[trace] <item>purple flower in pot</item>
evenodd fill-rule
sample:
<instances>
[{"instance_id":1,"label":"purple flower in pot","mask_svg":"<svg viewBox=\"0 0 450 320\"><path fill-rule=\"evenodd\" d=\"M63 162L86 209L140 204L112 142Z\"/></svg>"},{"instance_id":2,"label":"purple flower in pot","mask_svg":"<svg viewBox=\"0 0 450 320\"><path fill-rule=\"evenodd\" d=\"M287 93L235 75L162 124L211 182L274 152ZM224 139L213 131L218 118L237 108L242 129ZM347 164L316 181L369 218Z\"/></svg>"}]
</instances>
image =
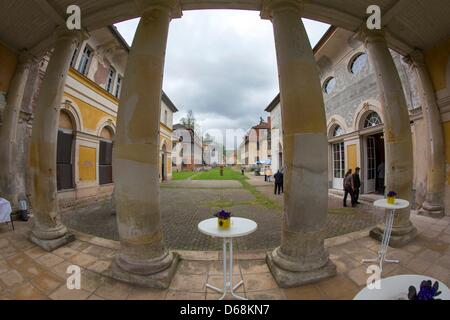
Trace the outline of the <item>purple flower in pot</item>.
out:
<instances>
[{"instance_id":1,"label":"purple flower in pot","mask_svg":"<svg viewBox=\"0 0 450 320\"><path fill-rule=\"evenodd\" d=\"M230 226L230 224L231 212L228 212L224 210L222 210L213 215L216 216L218 219L218 227L221 228L229 228Z\"/></svg>"},{"instance_id":2,"label":"purple flower in pot","mask_svg":"<svg viewBox=\"0 0 450 320\"><path fill-rule=\"evenodd\" d=\"M397 193L393 191L390 191L387 195L387 202L390 204L395 204L395 200L397 195Z\"/></svg>"}]
</instances>

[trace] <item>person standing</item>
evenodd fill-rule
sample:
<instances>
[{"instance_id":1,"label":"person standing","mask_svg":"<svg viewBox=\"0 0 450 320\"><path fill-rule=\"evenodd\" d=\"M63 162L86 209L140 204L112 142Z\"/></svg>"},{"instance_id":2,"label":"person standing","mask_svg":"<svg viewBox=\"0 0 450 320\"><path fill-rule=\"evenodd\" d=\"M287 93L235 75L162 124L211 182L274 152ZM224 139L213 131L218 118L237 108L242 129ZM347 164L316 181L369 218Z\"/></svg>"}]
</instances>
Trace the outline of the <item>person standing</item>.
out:
<instances>
[{"instance_id":1,"label":"person standing","mask_svg":"<svg viewBox=\"0 0 450 320\"><path fill-rule=\"evenodd\" d=\"M283 174L279 169L275 175L274 174L275 184L275 189L274 193L275 195L278 194L279 196L282 191L283 193Z\"/></svg>"},{"instance_id":2,"label":"person standing","mask_svg":"<svg viewBox=\"0 0 450 320\"><path fill-rule=\"evenodd\" d=\"M349 169L345 175L344 182L344 193L343 206L346 207L347 207L347 199L348 195L350 195L352 204L353 207L354 205L353 185L353 182L352 169Z\"/></svg>"},{"instance_id":3,"label":"person standing","mask_svg":"<svg viewBox=\"0 0 450 320\"><path fill-rule=\"evenodd\" d=\"M273 173L271 167L267 167L266 171L267 179L268 182L272 182L272 177Z\"/></svg>"},{"instance_id":4,"label":"person standing","mask_svg":"<svg viewBox=\"0 0 450 320\"><path fill-rule=\"evenodd\" d=\"M359 200L360 189L361 185L360 174L360 169L358 166L356 169L355 167L355 172L353 175L353 203L351 204L355 205L361 203L357 200Z\"/></svg>"}]
</instances>

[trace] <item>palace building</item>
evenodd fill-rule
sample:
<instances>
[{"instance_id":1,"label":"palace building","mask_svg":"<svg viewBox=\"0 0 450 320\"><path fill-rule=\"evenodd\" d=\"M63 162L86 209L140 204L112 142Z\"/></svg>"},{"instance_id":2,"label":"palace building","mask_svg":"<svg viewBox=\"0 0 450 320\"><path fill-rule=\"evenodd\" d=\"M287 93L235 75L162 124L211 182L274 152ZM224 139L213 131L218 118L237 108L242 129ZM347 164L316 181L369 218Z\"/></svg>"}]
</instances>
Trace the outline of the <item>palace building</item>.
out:
<instances>
[{"instance_id":1,"label":"palace building","mask_svg":"<svg viewBox=\"0 0 450 320\"><path fill-rule=\"evenodd\" d=\"M129 51L129 46L114 27L106 27L93 32L75 48L71 60L60 108L57 142L57 185L59 205L65 207L91 199L96 200L111 196L114 186L112 170L112 148L116 132L117 113ZM9 86L14 85L12 75L17 68L27 68L35 77L26 82L25 94L20 111L16 140L19 150L15 159L19 164L14 181L16 188L12 197L15 207L19 198L27 199L29 195L28 148L30 135L33 125L33 114L35 107L35 98L39 92L42 80L46 72L51 53L45 54L40 61L35 59L22 61L27 58L25 53L21 55L5 46L0 46L0 107L4 108ZM173 114L178 111L167 95L163 91L161 105L160 134L160 180L169 180L172 175L171 153L172 149Z\"/></svg>"},{"instance_id":2,"label":"palace building","mask_svg":"<svg viewBox=\"0 0 450 320\"><path fill-rule=\"evenodd\" d=\"M256 125L249 129L245 136L243 137L243 141L239 148L239 151L238 151L241 164L248 166L251 166L263 163L265 164L269 164L271 160L271 119L269 116L266 122L261 117L259 124Z\"/></svg>"},{"instance_id":3,"label":"palace building","mask_svg":"<svg viewBox=\"0 0 450 320\"><path fill-rule=\"evenodd\" d=\"M377 86L376 71L368 56L367 50L363 43L355 41L352 33L341 28L331 27L313 50L319 69L326 112L328 141L328 180L330 189L342 190L345 172L349 169L361 168L362 192L367 194L374 193L384 193L385 169L385 135L390 133L385 131L384 122L385 115L381 106L382 94ZM428 134L423 112L423 102L420 96L420 89L413 62L394 51L390 51L401 81L408 109L413 146L414 179L413 191L415 207L420 208L426 199L427 188ZM281 168L283 155L282 120L280 96L278 95L265 110L270 113L272 120L271 128L273 145L272 164L274 170ZM448 99L444 89L438 95L438 99L447 145L447 167L450 162L448 155L450 117ZM446 44L427 52L425 58L427 63L435 65L433 58L441 50L445 50ZM448 200L450 196L450 181L447 177L446 197L447 201L446 208L450 208ZM436 75L435 82L442 77Z\"/></svg>"},{"instance_id":4,"label":"palace building","mask_svg":"<svg viewBox=\"0 0 450 320\"><path fill-rule=\"evenodd\" d=\"M160 181L170 176L171 125L172 113L177 110L162 92L166 50L171 20L182 18L184 11L211 9L253 10L273 27L281 97L268 108L273 114L280 101L282 111L271 117L272 126L277 126L283 138L272 138L266 149L284 168L283 214L278 247L265 255L265 261L279 287L297 287L333 277L338 273L337 263L325 243L328 212L328 189L340 187L343 171L361 166L365 192L382 191L377 180L384 161L384 186L431 217L418 217L410 207L396 210L394 221L379 224L370 231L370 237L380 242L388 229L390 247L425 246L443 251L449 249L438 239L425 238L420 220L432 220L425 226L439 229L434 238L448 227L450 208L450 6L449 0L435 0L432 5L420 0L244 0L100 0L96 1L72 0L82 13L82 28L67 28L67 1L0 1L0 196L16 204L19 198L30 199L33 218L26 240L48 252L66 246L76 238L61 220L61 204L109 195L113 190L119 242L107 276L139 286L168 289L178 268L181 254L166 247L160 201ZM334 26L313 52L301 18L317 20ZM138 17L142 17L130 50L110 25ZM383 13L379 29L368 23L368 8L374 5ZM432 264L434 254L427 249L420 255ZM362 242L350 237L352 248L364 246Z\"/></svg>"}]
</instances>

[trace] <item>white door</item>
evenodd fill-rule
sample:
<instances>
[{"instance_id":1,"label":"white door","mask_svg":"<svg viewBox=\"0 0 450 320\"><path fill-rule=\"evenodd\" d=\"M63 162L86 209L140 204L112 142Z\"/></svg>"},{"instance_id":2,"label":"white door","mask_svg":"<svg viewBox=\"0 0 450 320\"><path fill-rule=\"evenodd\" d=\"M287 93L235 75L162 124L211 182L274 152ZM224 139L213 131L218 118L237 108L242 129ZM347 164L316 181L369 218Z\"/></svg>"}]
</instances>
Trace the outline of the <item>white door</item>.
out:
<instances>
[{"instance_id":1,"label":"white door","mask_svg":"<svg viewBox=\"0 0 450 320\"><path fill-rule=\"evenodd\" d=\"M332 145L333 151L333 189L338 189L342 190L343 188L343 183L345 172L345 167L344 142L340 143L337 143Z\"/></svg>"},{"instance_id":2,"label":"white door","mask_svg":"<svg viewBox=\"0 0 450 320\"><path fill-rule=\"evenodd\" d=\"M366 189L366 193L374 193L376 190L377 166L376 168L376 142L374 137L367 137L367 141L366 164L366 184L365 182Z\"/></svg>"}]
</instances>

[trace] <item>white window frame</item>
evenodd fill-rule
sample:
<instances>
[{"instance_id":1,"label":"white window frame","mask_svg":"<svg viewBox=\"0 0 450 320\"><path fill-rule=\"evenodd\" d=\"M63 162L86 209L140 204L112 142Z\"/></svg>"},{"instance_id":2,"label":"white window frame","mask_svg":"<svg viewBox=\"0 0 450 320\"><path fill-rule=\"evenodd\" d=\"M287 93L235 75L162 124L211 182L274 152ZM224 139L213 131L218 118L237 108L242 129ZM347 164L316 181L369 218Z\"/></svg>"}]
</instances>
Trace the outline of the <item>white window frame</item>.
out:
<instances>
[{"instance_id":1,"label":"white window frame","mask_svg":"<svg viewBox=\"0 0 450 320\"><path fill-rule=\"evenodd\" d=\"M117 77L117 79L115 87L115 95L119 100L121 93L123 81L123 77L119 74Z\"/></svg>"},{"instance_id":2,"label":"white window frame","mask_svg":"<svg viewBox=\"0 0 450 320\"><path fill-rule=\"evenodd\" d=\"M83 50L79 65L78 67L78 71L84 75L87 75L89 72L90 66L93 58L94 52L94 51L90 46L86 44ZM90 51L90 55L88 56L86 56L86 51L88 50ZM86 63L83 62L87 61L86 62Z\"/></svg>"},{"instance_id":3,"label":"white window frame","mask_svg":"<svg viewBox=\"0 0 450 320\"><path fill-rule=\"evenodd\" d=\"M112 66L111 65L108 71L108 75L105 87L106 91L107 91L112 94L114 90L115 86L115 81L117 73L114 67Z\"/></svg>"}]
</instances>

